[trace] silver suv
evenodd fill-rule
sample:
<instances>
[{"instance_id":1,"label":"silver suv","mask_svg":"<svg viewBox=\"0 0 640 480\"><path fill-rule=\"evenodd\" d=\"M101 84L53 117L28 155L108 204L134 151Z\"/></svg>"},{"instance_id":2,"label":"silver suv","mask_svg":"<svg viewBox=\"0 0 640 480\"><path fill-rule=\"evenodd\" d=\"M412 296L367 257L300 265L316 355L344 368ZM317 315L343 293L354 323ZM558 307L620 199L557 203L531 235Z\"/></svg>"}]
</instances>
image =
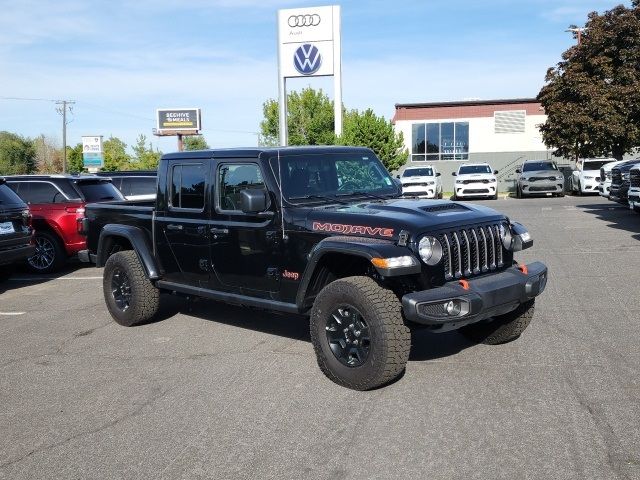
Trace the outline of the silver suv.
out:
<instances>
[{"instance_id":1,"label":"silver suv","mask_svg":"<svg viewBox=\"0 0 640 480\"><path fill-rule=\"evenodd\" d=\"M563 175L559 170L555 162L550 160L530 160L524 162L521 168L516 170L518 174L516 189L516 193L518 198L531 195L541 195L564 196L564 179Z\"/></svg>"}]
</instances>

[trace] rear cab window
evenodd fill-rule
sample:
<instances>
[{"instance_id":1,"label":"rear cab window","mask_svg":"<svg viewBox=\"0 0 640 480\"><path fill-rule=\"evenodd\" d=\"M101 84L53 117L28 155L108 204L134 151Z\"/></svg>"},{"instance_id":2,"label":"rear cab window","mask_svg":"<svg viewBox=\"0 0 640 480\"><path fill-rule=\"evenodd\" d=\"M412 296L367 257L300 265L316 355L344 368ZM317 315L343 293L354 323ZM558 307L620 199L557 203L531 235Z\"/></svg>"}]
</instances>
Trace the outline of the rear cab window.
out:
<instances>
[{"instance_id":1,"label":"rear cab window","mask_svg":"<svg viewBox=\"0 0 640 480\"><path fill-rule=\"evenodd\" d=\"M84 198L87 203L106 201L125 200L120 191L108 180L84 180L77 182L77 186L82 193Z\"/></svg>"}]
</instances>

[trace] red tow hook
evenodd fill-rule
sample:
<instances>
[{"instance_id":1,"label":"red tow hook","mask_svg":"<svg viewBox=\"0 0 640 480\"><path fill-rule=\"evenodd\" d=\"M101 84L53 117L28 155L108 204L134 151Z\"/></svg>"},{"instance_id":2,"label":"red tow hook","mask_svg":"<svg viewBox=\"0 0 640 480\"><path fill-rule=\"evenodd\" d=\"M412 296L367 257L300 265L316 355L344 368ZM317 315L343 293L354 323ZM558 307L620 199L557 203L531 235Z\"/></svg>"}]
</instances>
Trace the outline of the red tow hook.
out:
<instances>
[{"instance_id":1,"label":"red tow hook","mask_svg":"<svg viewBox=\"0 0 640 480\"><path fill-rule=\"evenodd\" d=\"M527 266L523 264L524 265L518 265L517 267L522 273L526 275L528 274L528 270Z\"/></svg>"},{"instance_id":2,"label":"red tow hook","mask_svg":"<svg viewBox=\"0 0 640 480\"><path fill-rule=\"evenodd\" d=\"M469 290L470 286L469 287L469 282L466 280L462 279L458 281L459 285L465 290Z\"/></svg>"}]
</instances>

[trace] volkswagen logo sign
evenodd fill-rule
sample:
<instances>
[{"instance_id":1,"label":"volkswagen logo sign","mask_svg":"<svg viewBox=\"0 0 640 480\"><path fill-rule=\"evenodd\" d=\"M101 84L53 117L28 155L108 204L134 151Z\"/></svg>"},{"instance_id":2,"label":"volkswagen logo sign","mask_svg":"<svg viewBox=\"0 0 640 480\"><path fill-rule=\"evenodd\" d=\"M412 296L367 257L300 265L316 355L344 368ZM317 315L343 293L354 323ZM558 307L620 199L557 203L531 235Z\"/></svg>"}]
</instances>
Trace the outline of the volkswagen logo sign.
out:
<instances>
[{"instance_id":1,"label":"volkswagen logo sign","mask_svg":"<svg viewBox=\"0 0 640 480\"><path fill-rule=\"evenodd\" d=\"M294 52L294 66L298 72L304 75L312 75L318 71L322 63L322 57L318 48L310 44L303 44Z\"/></svg>"},{"instance_id":2,"label":"volkswagen logo sign","mask_svg":"<svg viewBox=\"0 0 640 480\"><path fill-rule=\"evenodd\" d=\"M318 26L321 21L320 15L316 14L307 14L303 15L292 15L288 17L288 23L289 27L303 27Z\"/></svg>"}]
</instances>

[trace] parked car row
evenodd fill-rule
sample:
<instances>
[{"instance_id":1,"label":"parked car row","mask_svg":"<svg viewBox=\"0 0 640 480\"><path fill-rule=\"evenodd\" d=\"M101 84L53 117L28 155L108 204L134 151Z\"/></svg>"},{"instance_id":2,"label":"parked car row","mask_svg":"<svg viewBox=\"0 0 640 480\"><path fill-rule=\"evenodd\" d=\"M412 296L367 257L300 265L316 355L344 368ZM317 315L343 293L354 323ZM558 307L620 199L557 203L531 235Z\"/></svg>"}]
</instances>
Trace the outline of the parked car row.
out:
<instances>
[{"instance_id":1,"label":"parked car row","mask_svg":"<svg viewBox=\"0 0 640 480\"><path fill-rule=\"evenodd\" d=\"M498 170L493 170L488 163L467 163L460 166L457 172L452 172L452 176L456 176L453 199L480 198L498 199L497 178ZM431 165L406 168L401 175L396 177L400 182L403 196L416 198L443 199L443 190L440 173Z\"/></svg>"},{"instance_id":2,"label":"parked car row","mask_svg":"<svg viewBox=\"0 0 640 480\"><path fill-rule=\"evenodd\" d=\"M86 203L132 200L149 200L155 198L156 172L110 172L97 175L19 175L7 176L0 179L0 280L8 277L16 263L26 262L28 269L38 273L49 273L60 269L71 258L77 256L78 252L86 248L86 238L78 233L78 220L83 217Z\"/></svg>"},{"instance_id":3,"label":"parked car row","mask_svg":"<svg viewBox=\"0 0 640 480\"><path fill-rule=\"evenodd\" d=\"M600 194L612 201L625 205L629 205L629 208L640 213L640 159L635 159L616 163L610 169L610 174L605 168L609 165L601 167L601 176L604 180L600 187Z\"/></svg>"}]
</instances>

